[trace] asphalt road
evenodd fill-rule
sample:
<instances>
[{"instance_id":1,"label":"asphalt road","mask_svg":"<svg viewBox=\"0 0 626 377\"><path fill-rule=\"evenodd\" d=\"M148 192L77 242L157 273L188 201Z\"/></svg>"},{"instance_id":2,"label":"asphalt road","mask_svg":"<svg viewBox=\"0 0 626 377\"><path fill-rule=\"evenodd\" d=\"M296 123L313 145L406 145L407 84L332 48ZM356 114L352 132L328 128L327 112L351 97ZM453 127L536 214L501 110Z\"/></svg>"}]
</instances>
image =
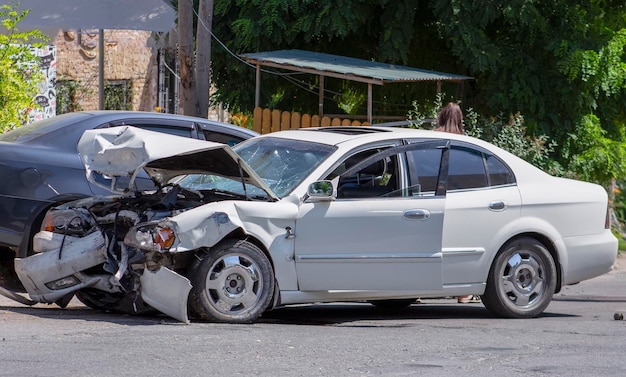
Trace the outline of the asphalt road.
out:
<instances>
[{"instance_id":1,"label":"asphalt road","mask_svg":"<svg viewBox=\"0 0 626 377\"><path fill-rule=\"evenodd\" d=\"M494 318L479 304L458 304L452 299L428 299L405 310L386 313L366 304L332 304L291 307L272 311L254 325L232 325L197 322L185 325L165 317L140 317L103 313L88 309L75 300L65 309L44 305L27 307L0 297L0 376L339 376L626 376L626 320L614 320L614 312L626 309L626 258L619 258L615 270L603 276L566 288L556 296L544 315L537 319L515 320Z\"/></svg>"}]
</instances>

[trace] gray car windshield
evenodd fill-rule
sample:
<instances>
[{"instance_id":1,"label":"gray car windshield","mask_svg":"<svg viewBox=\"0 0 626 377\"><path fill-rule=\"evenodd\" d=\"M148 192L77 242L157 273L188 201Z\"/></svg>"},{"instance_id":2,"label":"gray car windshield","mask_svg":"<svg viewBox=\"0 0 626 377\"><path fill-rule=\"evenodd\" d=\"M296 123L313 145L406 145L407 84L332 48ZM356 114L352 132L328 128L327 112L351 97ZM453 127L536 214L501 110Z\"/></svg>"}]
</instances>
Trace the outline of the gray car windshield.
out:
<instances>
[{"instance_id":1,"label":"gray car windshield","mask_svg":"<svg viewBox=\"0 0 626 377\"><path fill-rule=\"evenodd\" d=\"M289 194L296 187L325 159L335 150L333 146L311 142L269 137L250 139L239 144L233 148L252 169L262 178L264 182L277 196L281 198Z\"/></svg>"}]
</instances>

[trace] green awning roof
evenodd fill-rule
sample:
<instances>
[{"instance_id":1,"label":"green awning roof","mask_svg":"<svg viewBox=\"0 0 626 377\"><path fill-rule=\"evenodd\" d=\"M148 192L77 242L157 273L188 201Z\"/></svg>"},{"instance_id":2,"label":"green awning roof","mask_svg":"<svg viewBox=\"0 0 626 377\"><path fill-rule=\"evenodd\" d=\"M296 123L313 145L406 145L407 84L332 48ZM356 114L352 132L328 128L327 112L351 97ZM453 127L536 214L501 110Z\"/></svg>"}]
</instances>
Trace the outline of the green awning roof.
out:
<instances>
[{"instance_id":1,"label":"green awning roof","mask_svg":"<svg viewBox=\"0 0 626 377\"><path fill-rule=\"evenodd\" d=\"M287 70L302 72L380 85L387 83L430 81L450 81L459 82L472 79L472 77L448 73L420 69L390 64L382 63L342 56L301 50L280 50L276 51L242 54L241 58L252 64L266 66L270 66Z\"/></svg>"}]
</instances>

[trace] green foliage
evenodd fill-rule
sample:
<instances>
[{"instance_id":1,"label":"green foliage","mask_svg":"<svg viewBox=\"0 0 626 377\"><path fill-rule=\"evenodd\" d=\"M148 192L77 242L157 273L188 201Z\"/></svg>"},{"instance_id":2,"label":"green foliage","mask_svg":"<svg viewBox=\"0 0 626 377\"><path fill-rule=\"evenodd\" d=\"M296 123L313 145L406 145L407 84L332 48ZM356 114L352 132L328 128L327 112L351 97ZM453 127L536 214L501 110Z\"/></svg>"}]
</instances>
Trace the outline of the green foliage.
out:
<instances>
[{"instance_id":1,"label":"green foliage","mask_svg":"<svg viewBox=\"0 0 626 377\"><path fill-rule=\"evenodd\" d=\"M412 108L408 111L407 116L408 120L410 120L412 124L417 125L421 124L422 121L427 120L433 120L436 118L439 111L444 105L444 101L446 97L445 93L438 93L435 98L432 102L426 101L421 102L416 100L412 101Z\"/></svg>"},{"instance_id":2,"label":"green foliage","mask_svg":"<svg viewBox=\"0 0 626 377\"><path fill-rule=\"evenodd\" d=\"M568 0L488 2L479 0L432 0L430 4L438 21L438 31L456 58L460 59L480 84L475 95L483 100L475 105L484 113L492 113L496 110L511 113L521 112L526 115L526 122L534 131L541 130L563 143L583 115L592 113L598 116L605 127L614 129L626 116L626 91L625 46L626 4L622 1L593 0L572 2Z\"/></svg>"},{"instance_id":3,"label":"green foliage","mask_svg":"<svg viewBox=\"0 0 626 377\"><path fill-rule=\"evenodd\" d=\"M548 147L549 155L563 166L562 174L606 185L611 179L623 177L625 160L622 155L626 117L626 4L622 1L597 0L572 2L568 0L489 2L482 0L431 0L430 5L437 22L437 30L455 57L468 67L479 83L473 97L481 100L472 104L485 114L501 111L507 114L525 113L525 126L527 134L545 134L561 148ZM548 142L540 137L534 141L539 144Z\"/></svg>"},{"instance_id":4,"label":"green foliage","mask_svg":"<svg viewBox=\"0 0 626 377\"><path fill-rule=\"evenodd\" d=\"M235 111L245 110L250 111L254 105L255 68L237 62L231 53L237 55L246 53L287 49L301 49L392 63L407 63L415 49L411 45L419 33L415 24L418 10L428 10L412 0L349 0L338 2L331 0L216 0L214 7L215 20L221 20L213 24L213 33L225 44L229 51L217 44L212 50L212 80L218 87L211 101L227 103ZM285 110L318 113L318 78L312 75L288 75L277 69L270 69L278 74L273 75L263 70L261 92L261 107L275 107ZM342 80L326 78L324 87L328 90L324 109L330 113L342 112L347 103L352 112L366 113L365 101L352 103L341 100L345 95L358 98L347 91L364 95L368 87L364 84L345 86ZM376 114L382 114L395 106L401 106L401 113L406 113L414 96L397 86L393 88L378 88L374 91Z\"/></svg>"},{"instance_id":5,"label":"green foliage","mask_svg":"<svg viewBox=\"0 0 626 377\"><path fill-rule=\"evenodd\" d=\"M130 81L117 81L113 82L106 82L104 89L104 110L132 110L132 87Z\"/></svg>"},{"instance_id":6,"label":"green foliage","mask_svg":"<svg viewBox=\"0 0 626 377\"><path fill-rule=\"evenodd\" d=\"M606 137L607 133L601 126L598 117L592 114L587 114L577 123L576 128L570 135L563 147L562 154L564 159L568 161L567 168L570 175L575 178L599 183L607 187L613 179L624 176L626 172L626 144Z\"/></svg>"},{"instance_id":7,"label":"green foliage","mask_svg":"<svg viewBox=\"0 0 626 377\"><path fill-rule=\"evenodd\" d=\"M335 96L336 101L337 100L339 108L343 110L346 114L357 115L365 102L367 98L365 94L354 89L344 82L343 89L341 93Z\"/></svg>"},{"instance_id":8,"label":"green foliage","mask_svg":"<svg viewBox=\"0 0 626 377\"><path fill-rule=\"evenodd\" d=\"M31 51L30 46L36 47L41 46L41 42L35 43L35 41L42 41L46 39L39 31L19 32L15 26L28 14L28 10L17 12L14 4L0 5L0 22L6 30L5 34L0 33L0 133L23 125L28 120L28 110L37 106L34 100L38 86L43 77L39 70L38 59Z\"/></svg>"},{"instance_id":9,"label":"green foliage","mask_svg":"<svg viewBox=\"0 0 626 377\"><path fill-rule=\"evenodd\" d=\"M83 84L74 80L68 80L61 77L58 77L55 85L57 94L56 101L56 111L58 115L70 112L80 111L83 110L79 100L82 95L84 94L87 89Z\"/></svg>"},{"instance_id":10,"label":"green foliage","mask_svg":"<svg viewBox=\"0 0 626 377\"><path fill-rule=\"evenodd\" d=\"M229 104L234 109L251 110L254 104L255 69L235 61L233 54L289 49L302 49L472 76L476 79L464 85L465 93L444 83L444 90L454 92L457 99L462 99L464 107L483 115L472 120L466 113L465 129L469 133L487 138L495 137L492 129L504 130L506 125L512 124L496 142L525 146L529 154L527 158L546 169L596 182L606 182L609 175L619 179L625 162L619 161L626 124L626 2L613 0L560 0L540 1L518 0L499 2L483 0L348 0L340 2L329 0L216 0L213 32L231 51L216 46L213 50L213 82L219 87L213 100ZM271 69L282 74L262 73L261 105L287 110L318 113L318 81L314 75L296 75ZM422 116L433 117L438 107L428 102L436 91L433 83L391 84L373 88L374 115L403 115L415 108ZM346 85L338 79L326 78L325 88L334 95L326 97L324 106L327 113L346 111L365 114L365 104L344 100L367 92L366 85L353 83ZM585 151L591 144L574 146L576 140L585 138L586 128L581 126L589 116L594 116L598 127L607 132L600 139L604 152ZM523 118L503 118L500 114L524 114Z\"/></svg>"},{"instance_id":11,"label":"green foliage","mask_svg":"<svg viewBox=\"0 0 626 377\"><path fill-rule=\"evenodd\" d=\"M525 160L550 174L561 176L564 172L560 164L551 157L555 150L557 144L546 135L528 135L526 129L523 125L524 117L518 113L505 118L502 114L495 117L482 116L469 107L464 114L464 131L466 135L483 139ZM416 102L413 103L414 108L409 112L408 116L413 127L429 129L436 127L436 122L430 122L436 118L438 110L443 107L445 94L438 94L432 104L421 105Z\"/></svg>"},{"instance_id":12,"label":"green foliage","mask_svg":"<svg viewBox=\"0 0 626 377\"><path fill-rule=\"evenodd\" d=\"M526 130L523 124L524 120L521 114L517 113L508 117L508 121L501 115L491 120L486 126L496 130L495 134L490 142L497 146L510 152L543 170L550 174L557 175L563 174L562 166L550 156L555 150L557 143L544 134L536 136L532 136L526 135Z\"/></svg>"}]
</instances>

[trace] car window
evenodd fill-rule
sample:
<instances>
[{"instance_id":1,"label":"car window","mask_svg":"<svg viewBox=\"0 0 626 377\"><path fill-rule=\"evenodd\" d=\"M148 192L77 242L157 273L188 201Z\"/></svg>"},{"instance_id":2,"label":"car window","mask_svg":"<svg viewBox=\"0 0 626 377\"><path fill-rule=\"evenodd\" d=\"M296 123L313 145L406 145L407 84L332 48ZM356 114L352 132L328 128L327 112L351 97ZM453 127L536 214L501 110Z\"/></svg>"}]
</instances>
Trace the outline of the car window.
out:
<instances>
[{"instance_id":1,"label":"car window","mask_svg":"<svg viewBox=\"0 0 626 377\"><path fill-rule=\"evenodd\" d=\"M398 163L398 155L385 156L361 167L356 166L360 163L384 149L378 148L359 152L344 159L326 179L331 180L339 175L339 181L337 189L337 198L361 198L382 197L401 196L403 192L399 190L400 186ZM356 171L350 172L354 167L357 167Z\"/></svg>"},{"instance_id":2,"label":"car window","mask_svg":"<svg viewBox=\"0 0 626 377\"><path fill-rule=\"evenodd\" d=\"M487 178L485 166L482 153L478 151L462 147L453 146L450 152L448 178L448 190L465 189L478 188L487 186Z\"/></svg>"},{"instance_id":3,"label":"car window","mask_svg":"<svg viewBox=\"0 0 626 377\"><path fill-rule=\"evenodd\" d=\"M131 124L135 127L157 132L163 133L190 138L192 137L191 128L176 127L170 126L166 126L143 124Z\"/></svg>"},{"instance_id":4,"label":"car window","mask_svg":"<svg viewBox=\"0 0 626 377\"><path fill-rule=\"evenodd\" d=\"M201 192L204 195L210 195L205 191L215 191L225 193L231 193L256 199L267 198L267 193L261 188L251 184L246 183L244 187L241 180L237 180L213 174L191 174L181 177L177 177L170 183L175 183L185 188Z\"/></svg>"},{"instance_id":5,"label":"car window","mask_svg":"<svg viewBox=\"0 0 626 377\"><path fill-rule=\"evenodd\" d=\"M204 136L206 140L220 143L229 145L231 147L235 145L244 140L244 139L240 137L219 132L207 130L203 130Z\"/></svg>"},{"instance_id":6,"label":"car window","mask_svg":"<svg viewBox=\"0 0 626 377\"><path fill-rule=\"evenodd\" d=\"M494 186L505 185L515 183L515 178L511 170L501 161L496 157L492 155L488 155L486 158L487 169L488 171L489 185Z\"/></svg>"},{"instance_id":7,"label":"car window","mask_svg":"<svg viewBox=\"0 0 626 377\"><path fill-rule=\"evenodd\" d=\"M11 142L25 143L43 136L49 137L50 134L58 130L62 130L71 125L76 124L91 117L89 114L77 113L68 113L50 118L48 118L25 125L0 135L0 141Z\"/></svg>"},{"instance_id":8,"label":"car window","mask_svg":"<svg viewBox=\"0 0 626 377\"><path fill-rule=\"evenodd\" d=\"M419 195L434 195L437 187L443 150L439 148L437 149L421 149L409 151L407 155L411 167L409 172L411 184L415 191L419 192Z\"/></svg>"}]
</instances>

